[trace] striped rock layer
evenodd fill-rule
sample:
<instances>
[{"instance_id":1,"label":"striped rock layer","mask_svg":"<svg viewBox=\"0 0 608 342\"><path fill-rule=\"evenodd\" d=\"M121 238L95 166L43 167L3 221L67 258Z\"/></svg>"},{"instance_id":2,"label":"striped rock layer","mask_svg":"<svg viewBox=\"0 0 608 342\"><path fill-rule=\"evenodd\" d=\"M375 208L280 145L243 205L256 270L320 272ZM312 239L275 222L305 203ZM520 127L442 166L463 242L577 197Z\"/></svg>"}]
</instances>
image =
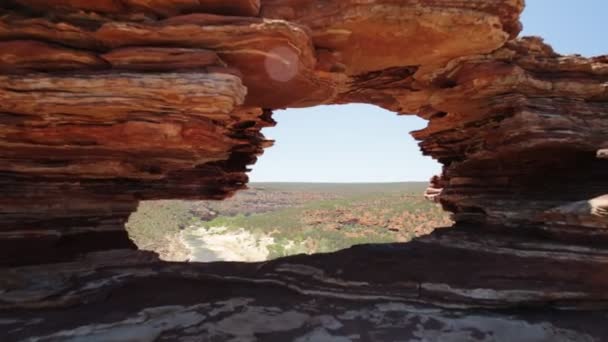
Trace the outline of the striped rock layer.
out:
<instances>
[{"instance_id":1,"label":"striped rock layer","mask_svg":"<svg viewBox=\"0 0 608 342\"><path fill-rule=\"evenodd\" d=\"M560 56L538 37L518 37L524 0L94 0L6 0L0 2L0 210L0 317L7 340L36 334L44 340L95 337L107 341L118 329L169 340L203 333L219 339L277 333L276 338L303 336L302 326L309 327L312 340L331 335L352 338L352 320L365 320L380 332L376 340L394 340L374 311L391 312L400 305L430 305L471 310L523 307L587 310L603 310L608 302L608 180L608 57ZM135 248L123 226L141 199L223 199L246 187L248 166L271 144L259 131L273 124L272 109L346 103L370 103L404 115L417 115L428 120L427 128L412 133L424 153L443 164L443 173L432 178L427 195L453 214L456 226L405 245L367 246L322 256L301 256L260 264L167 264ZM534 328L578 340L607 338L597 326L598 312L586 312L585 324L575 325L573 315L558 313L542 327L531 324L542 313L519 317L487 312L497 317L486 325L499 324L536 336ZM461 332L482 331L472 337L482 340L483 331L471 314L417 311L409 306L411 320L436 320L438 326L394 326L422 338L459 319ZM257 308L258 325L244 332L208 313L223 306ZM314 305L333 307L335 323L314 316ZM266 307L271 292L284 299L274 301L287 318ZM184 290L192 286L209 290L207 296ZM237 300L228 291L247 288ZM281 319L275 330L261 326ZM358 318L338 316L356 310ZM158 293L174 293L159 299ZM103 304L108 297L115 305Z\"/></svg>"}]
</instances>

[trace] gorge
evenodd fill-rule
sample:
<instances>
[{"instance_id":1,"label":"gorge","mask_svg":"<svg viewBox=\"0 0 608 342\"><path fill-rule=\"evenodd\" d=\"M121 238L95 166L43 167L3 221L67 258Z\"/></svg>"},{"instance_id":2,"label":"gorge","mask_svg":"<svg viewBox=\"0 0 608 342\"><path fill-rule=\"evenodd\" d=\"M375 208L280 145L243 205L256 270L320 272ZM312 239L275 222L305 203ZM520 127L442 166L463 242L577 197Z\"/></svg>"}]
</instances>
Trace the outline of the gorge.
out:
<instances>
[{"instance_id":1,"label":"gorge","mask_svg":"<svg viewBox=\"0 0 608 342\"><path fill-rule=\"evenodd\" d=\"M0 211L0 340L71 340L197 340L202 334L212 340L293 339L319 341L420 339L505 340L505 331L519 331L520 340L606 340L605 324L608 301L608 152L608 57L561 56L538 37L519 37L524 0L99 0L5 0L0 3ZM290 257L262 263L173 263L160 261L154 253L138 251L123 226L142 199L224 199L247 186L247 169L271 143L259 131L274 124L272 110L349 103L368 103L405 115L413 113L429 121L427 128L412 133L423 152L443 164L443 173L432 178L426 195L452 214L456 225L405 244L357 246L337 253Z\"/></svg>"}]
</instances>

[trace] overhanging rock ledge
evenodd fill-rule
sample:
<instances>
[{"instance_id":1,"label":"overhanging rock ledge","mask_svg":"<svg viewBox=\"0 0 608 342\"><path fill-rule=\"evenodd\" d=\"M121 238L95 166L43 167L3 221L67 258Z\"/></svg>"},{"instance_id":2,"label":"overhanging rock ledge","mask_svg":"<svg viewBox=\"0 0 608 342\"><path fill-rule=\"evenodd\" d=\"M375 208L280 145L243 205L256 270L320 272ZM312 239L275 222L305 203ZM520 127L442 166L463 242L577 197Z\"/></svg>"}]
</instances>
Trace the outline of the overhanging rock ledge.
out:
<instances>
[{"instance_id":1,"label":"overhanging rock ledge","mask_svg":"<svg viewBox=\"0 0 608 342\"><path fill-rule=\"evenodd\" d=\"M348 324L371 324L368 331L378 331L377 339L392 339L387 325L393 312L410 312L392 327L423 334L444 329L416 326L415 320L458 323L462 334L473 329L483 335L492 324L534 336L536 330L573 340L608 338L599 327L608 303L608 158L608 57L560 56L538 37L518 37L524 0L345 0L95 0L9 0L0 2L0 204L0 329L8 340L37 335L43 340L95 337L102 339L127 331L152 338L185 339L201 333L225 339L235 334L232 320L248 313L265 322L289 322L275 327L261 321L232 337L309 335L315 337L359 334ZM434 177L427 195L454 214L455 226L405 245L357 247L329 255L299 256L261 264L222 263L206 265L163 263L147 252L136 251L123 226L140 199L224 199L247 185L247 169L271 142L265 139L260 129L273 125L272 109L357 102L373 104L403 115L417 115L430 121L427 128L413 133L424 153L443 163L443 174ZM474 310L534 308L512 316L499 311L480 313ZM228 308L247 308L222 319L211 312ZM422 312L410 305L432 305L445 308ZM587 310L576 316L564 311L548 313L549 309ZM332 308L320 316L321 304ZM205 295L187 289L205 289Z\"/></svg>"}]
</instances>

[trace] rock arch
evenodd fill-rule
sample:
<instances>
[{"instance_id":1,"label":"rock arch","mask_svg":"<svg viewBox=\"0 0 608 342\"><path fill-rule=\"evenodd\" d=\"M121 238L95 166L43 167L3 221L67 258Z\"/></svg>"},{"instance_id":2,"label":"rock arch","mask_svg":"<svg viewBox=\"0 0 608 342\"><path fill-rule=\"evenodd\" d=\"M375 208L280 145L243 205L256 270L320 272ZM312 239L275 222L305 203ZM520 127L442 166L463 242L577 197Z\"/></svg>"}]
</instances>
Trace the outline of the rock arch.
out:
<instances>
[{"instance_id":1,"label":"rock arch","mask_svg":"<svg viewBox=\"0 0 608 342\"><path fill-rule=\"evenodd\" d=\"M0 203L0 263L7 267L30 265L22 287L41 276L35 265L65 261L118 273L125 263L134 274L121 279L146 278L147 272L205 278L229 277L287 285L303 293L347 294L353 298L381 298L446 305L497 307L541 304L573 308L604 307L608 295L605 276L608 223L606 217L608 126L608 57L559 56L538 37L518 38L523 0L408 0L346 1L328 0L244 0L240 1L108 0L94 2L74 0L13 0L0 3L0 183L3 193ZM430 121L428 127L415 133L423 152L444 164L443 173L433 178L429 194L455 215L456 228L394 250L391 258L371 247L360 247L329 256L301 257L269 264L262 272L246 265L198 266L161 264L146 253L115 251L134 248L122 226L139 200L169 198L196 199L222 199L247 185L246 169L269 144L259 130L273 124L272 109L352 102L371 103L402 114L414 113ZM68 292L59 279L52 299L19 299L0 292L0 301L5 308L63 305L88 298L91 293ZM374 264L384 257L393 261L360 279L351 262ZM52 265L85 288L84 274ZM349 286L364 281L365 287Z\"/></svg>"}]
</instances>

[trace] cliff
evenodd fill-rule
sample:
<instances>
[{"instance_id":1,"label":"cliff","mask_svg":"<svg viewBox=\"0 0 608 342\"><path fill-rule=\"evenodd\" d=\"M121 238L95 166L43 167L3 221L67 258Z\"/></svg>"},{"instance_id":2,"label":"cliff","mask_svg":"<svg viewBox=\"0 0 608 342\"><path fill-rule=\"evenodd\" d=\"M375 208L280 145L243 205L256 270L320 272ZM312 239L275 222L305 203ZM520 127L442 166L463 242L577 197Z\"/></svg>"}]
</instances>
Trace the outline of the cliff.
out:
<instances>
[{"instance_id":1,"label":"cliff","mask_svg":"<svg viewBox=\"0 0 608 342\"><path fill-rule=\"evenodd\" d=\"M605 258L608 239L608 184L604 176L608 170L608 57L559 56L538 37L518 38L523 0L347 0L241 0L237 1L195 0L12 0L0 2L0 187L0 262L8 275L0 294L3 309L54 308L90 303L67 312L76 315L112 292L113 298L148 283L150 295L165 284L181 288L187 283L209 286L207 282L249 282L261 288L248 294L259 300L275 286L325 298L411 302L452 307L509 307L536 306L581 309L605 307L608 291L602 274L608 270ZM356 248L336 254L297 258L264 265L231 264L187 265L162 263L144 253L115 250L135 249L124 229L124 223L141 199L222 199L247 186L246 170L271 143L259 131L273 124L272 109L354 102L370 103L404 115L417 115L430 121L427 128L413 133L424 153L443 163L443 173L433 178L428 195L454 214L456 226L405 246ZM184 292L156 304L189 304L212 300ZM125 318L144 307L125 298L111 316ZM363 274L348 270L353 265L374 271ZM56 330L39 325L39 331L49 334ZM28 335L21 330L10 337ZM22 320L35 318L28 312Z\"/></svg>"}]
</instances>

